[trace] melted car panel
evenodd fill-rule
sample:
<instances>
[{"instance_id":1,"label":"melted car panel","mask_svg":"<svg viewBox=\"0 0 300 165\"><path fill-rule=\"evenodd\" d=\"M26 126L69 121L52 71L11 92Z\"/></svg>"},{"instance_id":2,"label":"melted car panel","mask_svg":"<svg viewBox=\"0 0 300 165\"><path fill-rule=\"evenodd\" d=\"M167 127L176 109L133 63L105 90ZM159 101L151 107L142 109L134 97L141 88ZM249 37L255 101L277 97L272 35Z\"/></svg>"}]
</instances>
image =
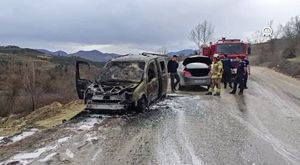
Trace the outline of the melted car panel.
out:
<instances>
[{"instance_id":1,"label":"melted car panel","mask_svg":"<svg viewBox=\"0 0 300 165\"><path fill-rule=\"evenodd\" d=\"M90 83L90 81L80 79L80 70L76 68L76 85L79 97L84 100L87 105L85 109L94 110L118 110L122 111L124 110L133 109L142 111L146 107L161 97L166 95L168 81L166 67L166 61L164 57L141 55L134 55L130 56L127 56L114 59L106 63L98 78L94 83ZM83 64L88 65L79 61L78 60L77 65Z\"/></svg>"}]
</instances>

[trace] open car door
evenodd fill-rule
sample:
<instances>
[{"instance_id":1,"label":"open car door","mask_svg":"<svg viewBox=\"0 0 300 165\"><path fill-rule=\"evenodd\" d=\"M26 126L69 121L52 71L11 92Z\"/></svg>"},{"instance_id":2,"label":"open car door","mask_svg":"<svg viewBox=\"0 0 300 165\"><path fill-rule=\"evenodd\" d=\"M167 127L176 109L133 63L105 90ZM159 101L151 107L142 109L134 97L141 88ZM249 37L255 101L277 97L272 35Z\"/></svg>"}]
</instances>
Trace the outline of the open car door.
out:
<instances>
[{"instance_id":1,"label":"open car door","mask_svg":"<svg viewBox=\"0 0 300 165\"><path fill-rule=\"evenodd\" d=\"M82 61L76 61L76 88L79 99L83 99L84 98L84 94L87 88L92 82L91 80L86 79L82 79L81 76L80 71L80 67L81 65L85 65L89 67L87 68L90 69L90 64L88 62Z\"/></svg>"}]
</instances>

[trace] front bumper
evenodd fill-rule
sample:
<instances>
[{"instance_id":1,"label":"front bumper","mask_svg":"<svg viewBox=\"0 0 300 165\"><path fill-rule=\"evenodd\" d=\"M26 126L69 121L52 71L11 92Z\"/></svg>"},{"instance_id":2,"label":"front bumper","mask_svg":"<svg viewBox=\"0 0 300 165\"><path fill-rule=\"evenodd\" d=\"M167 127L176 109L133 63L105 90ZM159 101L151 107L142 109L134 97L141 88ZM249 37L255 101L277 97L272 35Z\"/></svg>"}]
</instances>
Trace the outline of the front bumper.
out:
<instances>
[{"instance_id":1,"label":"front bumper","mask_svg":"<svg viewBox=\"0 0 300 165\"><path fill-rule=\"evenodd\" d=\"M117 111L126 110L128 107L128 105L124 104L120 104L104 103L91 103L87 104L87 105L85 109L88 110L102 110Z\"/></svg>"},{"instance_id":2,"label":"front bumper","mask_svg":"<svg viewBox=\"0 0 300 165\"><path fill-rule=\"evenodd\" d=\"M123 99L121 96L117 95L112 95L108 97L110 98L105 98L105 96L101 95L95 95L91 98L92 99L88 101L85 109L88 110L100 110L117 111L124 110L128 109L131 104L130 100Z\"/></svg>"}]
</instances>

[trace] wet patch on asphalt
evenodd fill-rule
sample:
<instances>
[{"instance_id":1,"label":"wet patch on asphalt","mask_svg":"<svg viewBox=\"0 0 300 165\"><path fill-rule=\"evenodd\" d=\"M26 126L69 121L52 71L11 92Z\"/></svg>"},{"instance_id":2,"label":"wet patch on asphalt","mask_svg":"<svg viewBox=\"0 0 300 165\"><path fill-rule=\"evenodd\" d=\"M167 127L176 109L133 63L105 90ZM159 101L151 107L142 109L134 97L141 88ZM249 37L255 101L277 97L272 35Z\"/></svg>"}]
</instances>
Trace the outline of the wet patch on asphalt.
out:
<instances>
[{"instance_id":1,"label":"wet patch on asphalt","mask_svg":"<svg viewBox=\"0 0 300 165\"><path fill-rule=\"evenodd\" d=\"M236 164L299 164L299 151L292 144L298 145L297 141L291 142L283 141L276 131L284 133L283 126L293 125L285 121L284 115L290 116L292 112L286 113L282 110L278 112L271 108L288 108L281 102L275 102L269 96L275 96L274 100L282 99L267 88L263 88L260 82L251 82L250 87L255 88L246 91L244 96L233 96L223 92L221 97L205 96L197 93L185 94L171 94L163 101L151 106L150 110L139 114L130 114L119 116L110 116L93 114L89 116L80 116L58 127L52 133L52 137L47 140L41 140L44 144L31 147L27 146L15 151L21 151L20 153L6 156L6 160L17 161L26 161L32 164L82 164L83 162L91 164L133 164ZM33 154L40 155L34 158L27 158ZM261 96L262 92L268 96ZM275 132L274 125L278 128ZM40 139L46 139L45 135ZM18 160L12 158L23 158ZM279 123L274 123L276 119Z\"/></svg>"}]
</instances>

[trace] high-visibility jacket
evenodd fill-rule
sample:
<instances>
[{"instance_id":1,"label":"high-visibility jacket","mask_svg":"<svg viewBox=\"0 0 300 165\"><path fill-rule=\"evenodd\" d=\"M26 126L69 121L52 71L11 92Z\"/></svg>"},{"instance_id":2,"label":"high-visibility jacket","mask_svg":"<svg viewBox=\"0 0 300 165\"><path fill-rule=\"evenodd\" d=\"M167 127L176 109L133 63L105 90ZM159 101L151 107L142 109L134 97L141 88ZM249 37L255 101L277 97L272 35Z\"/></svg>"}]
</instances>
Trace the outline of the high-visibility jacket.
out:
<instances>
[{"instance_id":1,"label":"high-visibility jacket","mask_svg":"<svg viewBox=\"0 0 300 165\"><path fill-rule=\"evenodd\" d=\"M222 78L223 70L223 65L221 61L216 61L218 62L213 62L211 70L211 77L214 78Z\"/></svg>"}]
</instances>

